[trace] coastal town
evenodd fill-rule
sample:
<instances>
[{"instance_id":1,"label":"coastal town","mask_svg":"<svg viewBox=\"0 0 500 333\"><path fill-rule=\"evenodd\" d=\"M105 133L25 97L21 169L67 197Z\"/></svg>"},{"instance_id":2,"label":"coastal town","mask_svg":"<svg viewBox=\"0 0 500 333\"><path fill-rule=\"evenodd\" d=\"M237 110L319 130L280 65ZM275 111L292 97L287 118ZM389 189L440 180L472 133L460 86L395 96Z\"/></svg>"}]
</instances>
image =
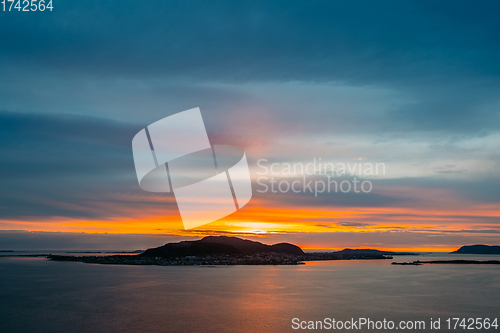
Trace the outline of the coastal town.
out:
<instances>
[{"instance_id":1,"label":"coastal town","mask_svg":"<svg viewBox=\"0 0 500 333\"><path fill-rule=\"evenodd\" d=\"M228 254L214 254L193 256L193 255L173 257L152 256L130 255L88 256L56 255L47 255L47 258L54 261L73 261L98 264L139 265L176 266L199 265L298 265L303 264L307 261L334 260L380 259L392 259L392 256L383 254L363 253L357 253L347 254L339 252L323 253L305 253L301 255L278 253L265 253L241 254L234 255Z\"/></svg>"}]
</instances>

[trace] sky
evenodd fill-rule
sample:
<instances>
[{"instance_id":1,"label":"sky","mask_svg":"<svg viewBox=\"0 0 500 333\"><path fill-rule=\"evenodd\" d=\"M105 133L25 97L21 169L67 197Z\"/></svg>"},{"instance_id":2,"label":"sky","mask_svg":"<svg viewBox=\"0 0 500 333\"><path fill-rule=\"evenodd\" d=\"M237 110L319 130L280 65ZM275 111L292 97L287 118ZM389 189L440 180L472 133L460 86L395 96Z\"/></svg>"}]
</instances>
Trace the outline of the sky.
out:
<instances>
[{"instance_id":1,"label":"sky","mask_svg":"<svg viewBox=\"0 0 500 333\"><path fill-rule=\"evenodd\" d=\"M500 30L499 1L236 1L119 1L53 1L53 12L0 12L0 249L116 249L131 250L210 235L234 235L269 243L290 242L307 249L341 249L347 247L447 251L468 244L497 244L500 230ZM184 230L175 199L170 193L147 193L138 186L130 144L134 135L150 123L196 106L201 110L211 144L230 144L245 148L253 183L253 198L244 208L226 218L194 229ZM290 183L304 178L298 174L263 175L263 165L281 170L288 164L320 161L337 165L384 164L384 173L368 174L352 172L334 177L339 181L368 181L373 185L370 193L266 191L262 185L272 178ZM324 174L307 175L307 181L327 181Z\"/></svg>"}]
</instances>

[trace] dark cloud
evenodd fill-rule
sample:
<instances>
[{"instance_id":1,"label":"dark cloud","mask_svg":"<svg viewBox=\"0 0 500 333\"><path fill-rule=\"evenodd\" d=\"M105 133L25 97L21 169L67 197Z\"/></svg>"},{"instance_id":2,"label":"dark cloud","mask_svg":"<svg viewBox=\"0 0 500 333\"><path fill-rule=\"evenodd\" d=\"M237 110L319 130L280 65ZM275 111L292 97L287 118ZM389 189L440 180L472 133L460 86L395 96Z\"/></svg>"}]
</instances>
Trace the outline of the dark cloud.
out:
<instances>
[{"instance_id":1,"label":"dark cloud","mask_svg":"<svg viewBox=\"0 0 500 333\"><path fill-rule=\"evenodd\" d=\"M152 194L141 191L137 185L130 143L133 136L142 126L91 117L57 114L33 114L0 112L0 200L1 204L0 217L4 219L15 218L42 218L62 216L67 217L94 217L105 218L119 213L120 208L142 207L141 197L145 198ZM148 203L148 207L164 205L168 207L168 195L164 202ZM127 196L136 196L136 201L125 200ZM105 203L109 204L105 207L101 206Z\"/></svg>"},{"instance_id":2,"label":"dark cloud","mask_svg":"<svg viewBox=\"0 0 500 333\"><path fill-rule=\"evenodd\" d=\"M2 206L0 217L4 219L17 218L31 219L53 217L83 218L87 217L104 218L126 214L125 210L135 209L139 212L146 207L150 208L173 209L176 215L175 205L169 206L169 195L165 193L165 200L148 199L156 195L141 190L137 183L130 146L131 138L145 125L114 121L101 118L60 114L37 114L0 112L0 195ZM369 193L343 193L339 188L335 193L333 184L330 192L314 194L314 181L328 183L328 178L321 176L306 177L305 184L302 178L276 178L289 184L298 179L301 193L279 193L278 182L274 184L276 193L271 192L269 178L260 180L269 187L268 193L261 193L265 187L254 182L254 198L269 205L292 205L298 208L303 207L413 207L429 204L412 195L440 189L448 191L470 203L496 203L500 197L500 184L498 179L443 179L435 177L426 177L383 179L372 179L373 191ZM406 188L411 190L404 196L385 190L387 188ZM331 178L338 184L346 180L353 187L353 176ZM365 179L357 177L358 188ZM302 191L307 183L311 186ZM453 164L444 166L453 169Z\"/></svg>"},{"instance_id":3,"label":"dark cloud","mask_svg":"<svg viewBox=\"0 0 500 333\"><path fill-rule=\"evenodd\" d=\"M376 182L379 186L400 187L410 189L410 191L425 193L426 189L430 191L438 189L446 190L471 204L483 203L494 204L499 202L500 198L500 179L495 178L477 179L447 179L435 177L416 177L414 178L404 178L380 180Z\"/></svg>"},{"instance_id":4,"label":"dark cloud","mask_svg":"<svg viewBox=\"0 0 500 333\"><path fill-rule=\"evenodd\" d=\"M96 173L120 175L124 173L133 174L133 166L130 154L130 141L133 136L141 127L109 120L90 117L59 114L43 114L0 112L0 133L1 165L2 177L5 179L30 181L42 177L49 182L55 178L78 175L82 177L90 176L95 177ZM101 177L107 182L107 177Z\"/></svg>"},{"instance_id":5,"label":"dark cloud","mask_svg":"<svg viewBox=\"0 0 500 333\"><path fill-rule=\"evenodd\" d=\"M499 1L247 1L113 2L82 1L57 2L54 11L39 13L5 13L0 21L0 111L0 164L0 215L1 219L64 217L94 217L103 219L123 213L124 208L135 209L155 208L168 206L168 201L148 201L149 195L138 188L132 158L130 143L134 134L146 125L171 114L197 106L201 107L210 137L219 143L258 144L279 159L281 151L299 159L319 152L312 148L333 142L332 153L358 154L357 147L367 142L366 156L396 160L402 150L419 150L405 142L430 142L425 157L403 155L401 165L440 159L459 161L463 157L498 166L498 153L491 148L460 148L456 144L474 138L486 138L500 131L499 95L500 82ZM301 206L350 207L416 206L422 202L390 192L378 192L376 188L443 189L473 203L497 203L500 198L498 176L490 174L467 178L471 172L459 166L432 170L443 178L424 176L375 181L375 192L367 194L339 193L314 197L309 194L285 195L255 195L271 203ZM445 179L451 175L465 175L460 179ZM251 162L262 156L248 154ZM283 143L288 141L291 148L287 153Z\"/></svg>"},{"instance_id":6,"label":"dark cloud","mask_svg":"<svg viewBox=\"0 0 500 333\"><path fill-rule=\"evenodd\" d=\"M56 69L101 72L123 75L159 75L163 74L233 80L342 80L361 83L394 80L404 81L409 85L423 78L434 78L442 76L498 76L500 69L498 62L498 34L500 30L496 14L499 10L498 2L445 1L438 4L432 1L337 2L327 1L246 1L242 2L214 1L151 2L138 4L134 1L109 2L79 1L75 2L60 2L54 12L30 13L5 16L1 21L2 57L11 63L20 60L37 66L41 64Z\"/></svg>"},{"instance_id":7,"label":"dark cloud","mask_svg":"<svg viewBox=\"0 0 500 333\"><path fill-rule=\"evenodd\" d=\"M338 177L310 176L290 178L264 176L258 181L253 184L254 193L254 197L264 199L268 205L278 205L286 203L295 207L350 207L388 207L400 204L409 204L410 198L399 197L378 191L384 186L385 182L379 180L371 181L373 191L369 191L368 183L363 185L366 193L361 190L361 184L367 180L359 177L345 176ZM295 193L291 187L295 181L294 187ZM331 182L330 189L328 191L328 183ZM401 182L399 186L405 186ZM318 190L316 194L316 186Z\"/></svg>"},{"instance_id":8,"label":"dark cloud","mask_svg":"<svg viewBox=\"0 0 500 333\"><path fill-rule=\"evenodd\" d=\"M239 107L253 110L260 107L259 97L234 89L200 87L203 83L224 82L233 84L295 82L313 84L334 82L359 87L382 87L407 93L406 103L393 103L373 116L352 108L318 107L306 96L294 107L268 111L279 117L308 124L317 131L329 129L405 135L412 132L438 132L455 140L466 137L484 136L499 130L498 101L500 82L499 3L495 1L445 1L437 3L430 1L272 1L216 1L148 2L139 4L126 0L119 3L88 1L60 2L53 12L3 16L0 23L1 59L0 76L8 83L2 91L10 91L9 95L35 102L47 101L47 94L67 92L63 85L73 81L69 98L61 95L56 99L66 100L64 112L97 113L102 111L80 106L98 100L118 116L133 117L128 109L132 105L136 114L140 109L177 111L197 106L207 109L219 107L228 113ZM287 98L282 96L277 103L283 105ZM21 107L17 101L10 109Z\"/></svg>"}]
</instances>

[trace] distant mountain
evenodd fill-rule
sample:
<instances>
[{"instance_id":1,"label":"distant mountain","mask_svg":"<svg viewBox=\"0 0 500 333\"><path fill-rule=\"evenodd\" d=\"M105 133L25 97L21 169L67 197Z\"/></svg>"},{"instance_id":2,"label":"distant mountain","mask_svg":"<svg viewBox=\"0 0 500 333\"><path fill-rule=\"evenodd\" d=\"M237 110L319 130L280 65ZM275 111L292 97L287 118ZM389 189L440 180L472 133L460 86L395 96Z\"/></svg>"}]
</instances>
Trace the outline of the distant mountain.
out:
<instances>
[{"instance_id":1,"label":"distant mountain","mask_svg":"<svg viewBox=\"0 0 500 333\"><path fill-rule=\"evenodd\" d=\"M287 243L281 243L272 245L268 245L258 242L243 239L235 237L221 236L209 236L197 241L184 241L177 243L169 243L159 247L146 250L138 256L149 257L170 257L193 256L203 256L216 254L239 255L265 253L275 253L297 255L303 255L304 253L301 248L295 245Z\"/></svg>"},{"instance_id":2,"label":"distant mountain","mask_svg":"<svg viewBox=\"0 0 500 333\"><path fill-rule=\"evenodd\" d=\"M461 254L500 254L500 246L480 245L472 245L468 246L463 246L459 249L456 251L450 253Z\"/></svg>"},{"instance_id":3,"label":"distant mountain","mask_svg":"<svg viewBox=\"0 0 500 333\"><path fill-rule=\"evenodd\" d=\"M384 251L372 249L351 249L347 248L337 252L338 253L344 255L371 255L369 254L376 255L416 255L419 253L407 252L400 252Z\"/></svg>"}]
</instances>

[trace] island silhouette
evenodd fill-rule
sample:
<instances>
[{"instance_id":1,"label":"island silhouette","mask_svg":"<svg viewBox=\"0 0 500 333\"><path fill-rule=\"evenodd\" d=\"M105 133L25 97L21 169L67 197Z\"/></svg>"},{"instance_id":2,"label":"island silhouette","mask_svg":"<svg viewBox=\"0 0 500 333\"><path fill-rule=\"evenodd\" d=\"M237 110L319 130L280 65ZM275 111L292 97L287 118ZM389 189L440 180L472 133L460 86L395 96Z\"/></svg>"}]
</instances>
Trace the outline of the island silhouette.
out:
<instances>
[{"instance_id":1,"label":"island silhouette","mask_svg":"<svg viewBox=\"0 0 500 333\"><path fill-rule=\"evenodd\" d=\"M200 256L216 254L234 255L243 254L274 253L281 254L304 255L303 250L298 246L288 243L282 243L271 245L267 245L259 242L243 239L237 237L221 236L207 236L200 240L192 241L182 241L178 243L169 243L159 247L146 250L139 256L148 257L168 257L191 256Z\"/></svg>"},{"instance_id":2,"label":"island silhouette","mask_svg":"<svg viewBox=\"0 0 500 333\"><path fill-rule=\"evenodd\" d=\"M424 261L418 260L410 262L393 262L392 265L412 265L419 266L425 264L466 264L464 265L476 264L500 265L500 260L474 260L455 259L451 260L436 260ZM464 254L487 255L493 255L500 254L500 246L495 246L478 244L474 245L463 246L459 249L449 253L452 254Z\"/></svg>"},{"instance_id":3,"label":"island silhouette","mask_svg":"<svg viewBox=\"0 0 500 333\"><path fill-rule=\"evenodd\" d=\"M154 265L276 265L294 265L301 264L307 261L332 260L379 259L392 259L392 255L412 255L416 253L382 251L371 249L346 249L334 252L322 252L306 253L299 246L288 243L281 243L270 245L237 237L223 236L208 236L199 240L170 243L154 248L149 249L137 255L84 256L51 255L47 256L50 260L63 261L78 261L88 263L111 264Z\"/></svg>"},{"instance_id":4,"label":"island silhouette","mask_svg":"<svg viewBox=\"0 0 500 333\"><path fill-rule=\"evenodd\" d=\"M459 249L456 251L450 253L454 254L500 254L500 246L483 245L479 244L477 245L471 245L463 246Z\"/></svg>"}]
</instances>

